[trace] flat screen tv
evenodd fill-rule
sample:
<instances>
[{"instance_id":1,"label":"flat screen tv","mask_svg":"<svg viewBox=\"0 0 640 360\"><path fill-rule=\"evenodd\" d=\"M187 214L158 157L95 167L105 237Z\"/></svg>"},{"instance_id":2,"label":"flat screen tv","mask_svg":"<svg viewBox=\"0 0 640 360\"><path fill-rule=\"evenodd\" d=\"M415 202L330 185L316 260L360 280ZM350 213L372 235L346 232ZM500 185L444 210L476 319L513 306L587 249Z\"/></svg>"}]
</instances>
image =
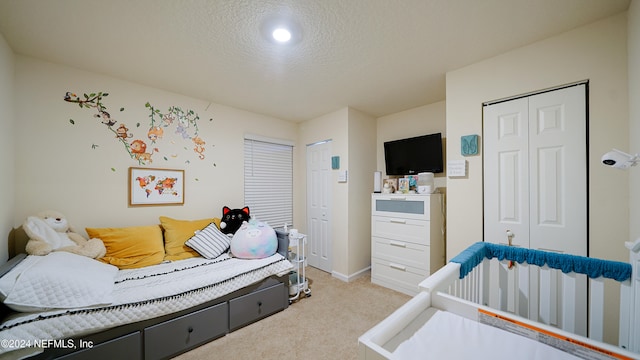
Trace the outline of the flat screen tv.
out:
<instances>
[{"instance_id":1,"label":"flat screen tv","mask_svg":"<svg viewBox=\"0 0 640 360\"><path fill-rule=\"evenodd\" d=\"M441 133L435 133L426 135L403 139L385 142L384 146L386 175L406 175L417 174L422 172L443 173L443 159L442 140Z\"/></svg>"}]
</instances>

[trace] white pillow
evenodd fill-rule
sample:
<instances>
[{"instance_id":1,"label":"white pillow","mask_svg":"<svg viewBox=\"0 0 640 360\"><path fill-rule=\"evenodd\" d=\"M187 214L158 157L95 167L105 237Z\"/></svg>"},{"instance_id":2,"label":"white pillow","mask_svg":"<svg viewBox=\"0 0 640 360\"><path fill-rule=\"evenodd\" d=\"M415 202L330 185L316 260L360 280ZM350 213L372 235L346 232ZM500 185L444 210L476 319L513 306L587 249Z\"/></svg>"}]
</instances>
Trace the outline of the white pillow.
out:
<instances>
[{"instance_id":1,"label":"white pillow","mask_svg":"<svg viewBox=\"0 0 640 360\"><path fill-rule=\"evenodd\" d=\"M201 230L195 232L195 235L185 242L186 245L198 252L199 254L208 259L214 259L228 250L230 246L230 238L219 230L215 223L212 223Z\"/></svg>"},{"instance_id":2,"label":"white pillow","mask_svg":"<svg viewBox=\"0 0 640 360\"><path fill-rule=\"evenodd\" d=\"M115 278L118 268L112 265L105 264L90 258L66 252L53 252L45 256L29 256L15 267L0 280L0 292L5 297L3 301L10 308L16 311L27 312L44 311L54 309L76 308L110 304L112 300L112 292Z\"/></svg>"}]
</instances>

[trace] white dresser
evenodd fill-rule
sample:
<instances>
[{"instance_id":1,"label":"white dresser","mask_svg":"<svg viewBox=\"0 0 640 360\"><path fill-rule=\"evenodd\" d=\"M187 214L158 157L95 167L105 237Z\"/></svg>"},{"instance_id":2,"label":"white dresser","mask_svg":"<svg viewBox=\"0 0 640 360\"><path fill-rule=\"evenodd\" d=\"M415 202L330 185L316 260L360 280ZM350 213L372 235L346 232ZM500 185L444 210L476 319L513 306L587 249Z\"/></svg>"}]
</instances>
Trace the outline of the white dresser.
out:
<instances>
[{"instance_id":1,"label":"white dresser","mask_svg":"<svg viewBox=\"0 0 640 360\"><path fill-rule=\"evenodd\" d=\"M371 225L372 239L371 282L414 296L419 292L418 284L427 277L444 265L445 257L442 195L438 193L432 194L372 194L372 214Z\"/></svg>"}]
</instances>

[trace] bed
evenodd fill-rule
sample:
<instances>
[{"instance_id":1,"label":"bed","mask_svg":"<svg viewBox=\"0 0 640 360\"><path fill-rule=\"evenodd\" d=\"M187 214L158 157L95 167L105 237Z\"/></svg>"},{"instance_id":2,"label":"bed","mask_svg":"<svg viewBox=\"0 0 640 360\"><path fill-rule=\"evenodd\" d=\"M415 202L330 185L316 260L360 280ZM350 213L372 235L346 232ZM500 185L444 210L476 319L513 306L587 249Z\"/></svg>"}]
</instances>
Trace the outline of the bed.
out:
<instances>
[{"instance_id":1,"label":"bed","mask_svg":"<svg viewBox=\"0 0 640 360\"><path fill-rule=\"evenodd\" d=\"M630 263L609 261L512 247L481 242L472 245L420 284L421 292L388 317L361 336L358 341L359 360L384 359L511 359L515 357L533 359L640 359L640 239L625 244L630 252ZM620 287L620 314L617 346L603 342L606 287L604 282L613 282ZM588 283L588 298L577 295L584 294L581 283ZM582 316L582 304L588 305L586 309L588 315Z\"/></svg>"},{"instance_id":2,"label":"bed","mask_svg":"<svg viewBox=\"0 0 640 360\"><path fill-rule=\"evenodd\" d=\"M287 259L288 240L284 233L278 232L278 252L270 257L248 260L235 258L226 253L214 258L195 257L132 269L102 269L99 261L63 252L55 252L45 256L28 256L22 253L25 241L20 239L23 235L11 236L10 241L10 256L16 254L8 262L0 267L0 286L20 284L20 291L12 291L4 300L2 321L0 325L0 359L15 359L27 357L35 359L111 359L116 358L139 359L166 359L189 350L284 309L288 307L288 278L292 265ZM69 281L63 277L64 284L46 273L67 266L75 269L82 268L82 273L91 279L90 284L77 280ZM57 299L58 308L48 308L47 299ZM44 291L46 296L32 296Z\"/></svg>"}]
</instances>

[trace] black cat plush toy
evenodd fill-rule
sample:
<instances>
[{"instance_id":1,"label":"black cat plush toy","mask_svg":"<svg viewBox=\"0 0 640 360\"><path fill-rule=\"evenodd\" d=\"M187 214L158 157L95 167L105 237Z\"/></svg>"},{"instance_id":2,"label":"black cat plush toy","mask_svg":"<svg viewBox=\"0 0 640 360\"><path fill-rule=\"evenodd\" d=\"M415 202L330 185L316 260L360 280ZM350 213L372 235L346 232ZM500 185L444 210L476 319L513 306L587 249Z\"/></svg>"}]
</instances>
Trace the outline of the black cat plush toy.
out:
<instances>
[{"instance_id":1,"label":"black cat plush toy","mask_svg":"<svg viewBox=\"0 0 640 360\"><path fill-rule=\"evenodd\" d=\"M244 221L250 221L250 212L249 207L246 206L241 209L231 209L225 205L223 208L223 216L220 223L220 230L225 234L234 234L240 227Z\"/></svg>"}]
</instances>

